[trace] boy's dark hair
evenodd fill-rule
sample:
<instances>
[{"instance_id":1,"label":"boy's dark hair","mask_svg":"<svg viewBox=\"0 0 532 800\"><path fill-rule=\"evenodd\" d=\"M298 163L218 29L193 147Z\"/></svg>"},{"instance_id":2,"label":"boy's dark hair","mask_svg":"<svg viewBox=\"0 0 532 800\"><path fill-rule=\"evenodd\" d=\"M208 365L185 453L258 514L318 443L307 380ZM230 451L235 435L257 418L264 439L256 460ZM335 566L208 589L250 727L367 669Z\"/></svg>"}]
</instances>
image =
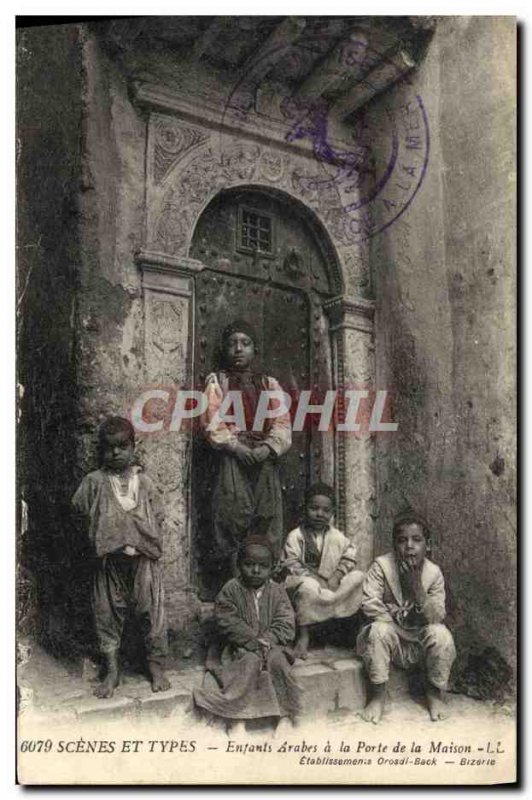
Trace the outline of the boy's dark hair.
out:
<instances>
[{"instance_id":1,"label":"boy's dark hair","mask_svg":"<svg viewBox=\"0 0 532 800\"><path fill-rule=\"evenodd\" d=\"M394 540L402 528L408 525L415 524L420 527L427 542L430 542L431 538L430 530L427 522L425 518L411 507L407 506L396 515L394 519L392 536Z\"/></svg>"},{"instance_id":2,"label":"boy's dark hair","mask_svg":"<svg viewBox=\"0 0 532 800\"><path fill-rule=\"evenodd\" d=\"M305 506L308 504L312 497L319 495L328 497L331 501L334 510L336 506L336 498L334 488L327 484L322 482L315 482L305 491Z\"/></svg>"},{"instance_id":3,"label":"boy's dark hair","mask_svg":"<svg viewBox=\"0 0 532 800\"><path fill-rule=\"evenodd\" d=\"M109 436L113 436L119 433L125 433L128 437L129 441L135 446L135 432L134 427L130 421L124 417L114 416L109 416L102 424L99 429L98 436L98 447L100 458L102 454L105 441Z\"/></svg>"},{"instance_id":4,"label":"boy's dark hair","mask_svg":"<svg viewBox=\"0 0 532 800\"><path fill-rule=\"evenodd\" d=\"M259 546L269 551L271 557L272 565L274 564L275 558L273 550L269 542L264 538L255 534L250 535L240 544L237 555L237 564L240 564L247 549L252 546Z\"/></svg>"}]
</instances>

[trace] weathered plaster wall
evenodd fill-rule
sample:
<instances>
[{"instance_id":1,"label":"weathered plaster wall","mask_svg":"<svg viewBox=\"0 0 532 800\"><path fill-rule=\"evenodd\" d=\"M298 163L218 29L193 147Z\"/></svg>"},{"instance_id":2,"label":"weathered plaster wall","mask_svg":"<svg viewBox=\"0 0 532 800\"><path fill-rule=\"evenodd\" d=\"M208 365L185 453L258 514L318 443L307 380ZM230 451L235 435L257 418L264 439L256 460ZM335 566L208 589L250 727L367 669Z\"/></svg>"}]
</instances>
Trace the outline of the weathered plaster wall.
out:
<instances>
[{"instance_id":1,"label":"weathered plaster wall","mask_svg":"<svg viewBox=\"0 0 532 800\"><path fill-rule=\"evenodd\" d=\"M85 28L83 32L84 100L83 185L83 257L81 267L80 317L80 374L83 438L79 462L80 473L95 466L95 431L108 414L129 415L133 402L146 387L161 383L161 377L150 370L146 353L145 309L141 277L135 257L144 241L146 122L144 116L129 101L127 80L93 35ZM183 519L168 513L164 529L164 565L169 627L182 628L196 611L186 594L188 562L186 542L187 532ZM180 491L183 481L177 465L180 442L175 442L173 448L158 438L138 436L137 456L155 480L162 493ZM171 325L171 320L161 319L160 325ZM175 382L167 375L167 384Z\"/></svg>"},{"instance_id":2,"label":"weathered plaster wall","mask_svg":"<svg viewBox=\"0 0 532 800\"><path fill-rule=\"evenodd\" d=\"M18 606L21 635L31 633L53 646L69 649L68 615L70 606L75 603L68 581L75 554L70 535L69 497L74 488L77 387L76 380L76 288L79 257L79 193L81 117L81 88L80 55L77 27L66 25L21 30L17 38L17 206L18 278L17 327L18 349L17 379L21 385L18 444L19 490L22 510L19 541Z\"/></svg>"},{"instance_id":3,"label":"weathered plaster wall","mask_svg":"<svg viewBox=\"0 0 532 800\"><path fill-rule=\"evenodd\" d=\"M82 388L83 450L80 466L84 472L93 465L95 428L107 414L124 412L142 383L143 367L143 321L140 279L133 256L142 244L144 171L144 124L127 99L127 87L125 81L102 51L96 40L83 29L83 160L81 209L83 224L83 248L80 275L80 319L81 331L80 380Z\"/></svg>"},{"instance_id":4,"label":"weathered plaster wall","mask_svg":"<svg viewBox=\"0 0 532 800\"><path fill-rule=\"evenodd\" d=\"M375 131L381 158L385 154L388 134L385 105L400 112L412 96L419 93L426 107L430 128L430 160L424 184L408 212L373 243L372 253L377 309L377 384L393 390L399 431L377 441L378 521L377 552L389 547L392 515L407 501L425 513L433 530L435 560L441 563L448 580L450 620L462 650L494 644L512 662L515 657L515 577L516 573L515 446L515 198L514 24L512 18L442 18L426 59L407 86L392 90L376 101L383 110L381 131Z\"/></svg>"}]
</instances>

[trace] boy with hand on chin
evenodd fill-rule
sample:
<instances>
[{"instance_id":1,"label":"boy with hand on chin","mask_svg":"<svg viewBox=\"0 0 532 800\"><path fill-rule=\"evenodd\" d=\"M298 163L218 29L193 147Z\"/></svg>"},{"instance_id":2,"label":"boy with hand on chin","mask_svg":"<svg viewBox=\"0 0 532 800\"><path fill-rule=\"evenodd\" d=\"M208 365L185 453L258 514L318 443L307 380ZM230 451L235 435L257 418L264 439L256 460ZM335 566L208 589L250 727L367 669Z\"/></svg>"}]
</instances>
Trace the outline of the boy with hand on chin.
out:
<instances>
[{"instance_id":1,"label":"boy with hand on chin","mask_svg":"<svg viewBox=\"0 0 532 800\"><path fill-rule=\"evenodd\" d=\"M164 516L158 492L150 479L134 462L135 440L134 428L126 418L110 416L99 429L99 444L101 467L85 476L72 500L74 510L88 523L88 535L96 556L96 565L93 584L93 609L98 646L105 662L106 672L104 679L93 693L100 698L111 698L119 681L118 656L127 609L132 608L143 633L149 672L153 692L165 691L171 687L163 669L167 654L167 635L164 610L164 600L160 559L162 552L161 524Z\"/></svg>"},{"instance_id":2,"label":"boy with hand on chin","mask_svg":"<svg viewBox=\"0 0 532 800\"><path fill-rule=\"evenodd\" d=\"M377 558L368 571L363 590L362 610L369 623L361 631L357 640L357 653L363 659L370 682L370 698L362 716L368 722L379 723L384 710L386 689L391 663L406 669L418 664L424 665L427 703L431 719L437 721L446 717L445 692L450 672L456 653L452 634L442 623L446 615L445 602L445 584L441 569L425 556L431 547L427 523L410 508L395 517L393 531L393 551Z\"/></svg>"}]
</instances>

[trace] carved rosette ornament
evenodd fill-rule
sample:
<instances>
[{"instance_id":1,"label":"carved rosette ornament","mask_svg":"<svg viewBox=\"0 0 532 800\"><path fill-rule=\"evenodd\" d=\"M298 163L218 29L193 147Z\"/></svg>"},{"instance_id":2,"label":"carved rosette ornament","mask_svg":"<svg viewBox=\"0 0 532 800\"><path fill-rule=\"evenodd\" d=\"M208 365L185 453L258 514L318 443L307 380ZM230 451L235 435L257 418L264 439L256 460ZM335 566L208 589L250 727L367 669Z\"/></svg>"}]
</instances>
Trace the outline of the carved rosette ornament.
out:
<instances>
[{"instance_id":1,"label":"carved rosette ornament","mask_svg":"<svg viewBox=\"0 0 532 800\"><path fill-rule=\"evenodd\" d=\"M202 145L209 139L209 135L200 129L186 125L162 116L156 116L154 120L153 175L153 179L156 184L161 183L173 168L186 154Z\"/></svg>"}]
</instances>

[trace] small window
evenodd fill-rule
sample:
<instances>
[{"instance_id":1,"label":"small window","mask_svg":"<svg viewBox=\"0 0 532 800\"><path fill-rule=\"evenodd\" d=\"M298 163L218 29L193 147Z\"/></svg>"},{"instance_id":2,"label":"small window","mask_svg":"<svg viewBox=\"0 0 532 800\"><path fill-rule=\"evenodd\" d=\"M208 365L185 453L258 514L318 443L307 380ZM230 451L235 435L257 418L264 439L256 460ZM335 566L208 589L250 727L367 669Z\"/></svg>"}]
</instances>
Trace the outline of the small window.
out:
<instances>
[{"instance_id":1,"label":"small window","mask_svg":"<svg viewBox=\"0 0 532 800\"><path fill-rule=\"evenodd\" d=\"M272 217L244 207L240 207L239 212L238 248L246 252L257 252L264 255L273 255L273 221Z\"/></svg>"}]
</instances>

